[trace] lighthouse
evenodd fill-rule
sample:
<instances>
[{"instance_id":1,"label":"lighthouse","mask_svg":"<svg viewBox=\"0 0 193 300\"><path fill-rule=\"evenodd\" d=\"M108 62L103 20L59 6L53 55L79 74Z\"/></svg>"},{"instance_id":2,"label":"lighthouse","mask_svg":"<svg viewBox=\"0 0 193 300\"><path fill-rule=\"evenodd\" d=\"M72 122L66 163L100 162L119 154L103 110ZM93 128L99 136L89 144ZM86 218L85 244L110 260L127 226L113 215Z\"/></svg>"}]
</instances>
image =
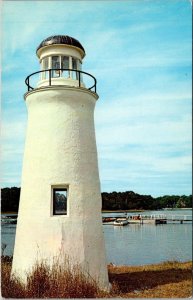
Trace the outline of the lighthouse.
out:
<instances>
[{"instance_id":1,"label":"lighthouse","mask_svg":"<svg viewBox=\"0 0 193 300\"><path fill-rule=\"evenodd\" d=\"M96 79L89 73L82 71L82 61L85 55L85 50L79 41L74 38L64 35L50 36L41 42L37 49L36 53L40 63L40 71L34 72L26 78L27 91L24 96L28 112L28 118L22 174L21 193L12 268L12 272L17 274L25 280L26 272L30 270L39 258L49 263L55 257L67 257L72 265L77 264L94 279L98 282L100 288L105 289L109 287L101 213L101 196L94 123L94 110L98 97L96 90Z\"/></svg>"}]
</instances>

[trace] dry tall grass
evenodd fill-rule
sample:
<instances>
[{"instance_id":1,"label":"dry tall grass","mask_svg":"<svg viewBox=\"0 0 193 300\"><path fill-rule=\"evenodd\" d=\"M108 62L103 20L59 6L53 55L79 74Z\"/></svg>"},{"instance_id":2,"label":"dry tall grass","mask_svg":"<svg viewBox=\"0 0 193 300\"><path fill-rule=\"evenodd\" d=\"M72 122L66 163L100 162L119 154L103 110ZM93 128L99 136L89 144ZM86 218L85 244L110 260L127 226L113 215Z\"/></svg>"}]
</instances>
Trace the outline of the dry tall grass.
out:
<instances>
[{"instance_id":1,"label":"dry tall grass","mask_svg":"<svg viewBox=\"0 0 193 300\"><path fill-rule=\"evenodd\" d=\"M2 274L2 296L5 298L87 298L160 298L187 298L192 296L192 262L183 263L175 262L167 262L155 265L137 266L108 266L110 282L112 283L112 289L110 293L104 292L99 290L97 284L89 276L83 275L78 266L71 269L68 264L62 265L56 262L52 267L43 262L36 264L30 274L28 274L26 285L22 284L20 280L13 276L10 279L11 265L11 259L8 257L3 257L1 270Z\"/></svg>"},{"instance_id":2,"label":"dry tall grass","mask_svg":"<svg viewBox=\"0 0 193 300\"><path fill-rule=\"evenodd\" d=\"M2 260L2 270L1 268L2 275L2 296L6 298L82 298L89 298L104 297L107 293L100 291L96 282L87 275L83 274L78 266L71 268L67 262L63 265L56 262L51 266L50 266L45 262L42 261L37 263L34 267L31 272L27 274L27 283L23 284L21 280L15 276L10 277L11 271L11 261L5 257Z\"/></svg>"}]
</instances>

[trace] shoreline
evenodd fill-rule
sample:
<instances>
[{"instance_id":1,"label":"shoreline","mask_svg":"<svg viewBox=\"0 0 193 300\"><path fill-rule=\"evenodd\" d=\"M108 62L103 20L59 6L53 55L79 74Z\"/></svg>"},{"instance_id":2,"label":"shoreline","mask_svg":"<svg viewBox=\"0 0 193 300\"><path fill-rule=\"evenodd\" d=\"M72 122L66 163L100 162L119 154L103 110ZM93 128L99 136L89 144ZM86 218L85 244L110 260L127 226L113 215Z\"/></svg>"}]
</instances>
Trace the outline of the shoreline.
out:
<instances>
[{"instance_id":1,"label":"shoreline","mask_svg":"<svg viewBox=\"0 0 193 300\"><path fill-rule=\"evenodd\" d=\"M136 213L140 212L153 211L169 211L184 210L192 210L192 206L191 208L167 208L151 210L150 209L144 210L140 209L142 210L133 209L131 210L102 210L102 213Z\"/></svg>"}]
</instances>

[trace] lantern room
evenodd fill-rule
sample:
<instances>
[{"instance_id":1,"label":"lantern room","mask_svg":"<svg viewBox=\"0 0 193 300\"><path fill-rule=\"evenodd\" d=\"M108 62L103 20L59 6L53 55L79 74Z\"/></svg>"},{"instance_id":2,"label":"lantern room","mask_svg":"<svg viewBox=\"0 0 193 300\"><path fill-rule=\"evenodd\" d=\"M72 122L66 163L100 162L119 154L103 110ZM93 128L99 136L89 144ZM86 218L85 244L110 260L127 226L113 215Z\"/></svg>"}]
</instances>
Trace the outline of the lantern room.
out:
<instances>
[{"instance_id":1,"label":"lantern room","mask_svg":"<svg viewBox=\"0 0 193 300\"><path fill-rule=\"evenodd\" d=\"M39 59L41 71L40 74L40 78L37 86L40 87L50 85L50 80L52 85L60 85L79 86L84 87L82 73L82 60L85 55L85 51L83 47L78 40L68 36L64 35L59 35L55 36L51 36L41 42L37 49L36 53Z\"/></svg>"}]
</instances>

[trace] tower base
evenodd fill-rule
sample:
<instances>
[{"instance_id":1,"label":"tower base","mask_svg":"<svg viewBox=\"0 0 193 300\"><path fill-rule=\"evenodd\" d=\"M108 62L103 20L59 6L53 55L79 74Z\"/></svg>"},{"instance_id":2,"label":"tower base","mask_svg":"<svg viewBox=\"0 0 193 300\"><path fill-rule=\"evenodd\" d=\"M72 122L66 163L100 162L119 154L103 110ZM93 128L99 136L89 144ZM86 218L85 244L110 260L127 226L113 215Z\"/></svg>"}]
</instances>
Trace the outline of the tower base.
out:
<instances>
[{"instance_id":1,"label":"tower base","mask_svg":"<svg viewBox=\"0 0 193 300\"><path fill-rule=\"evenodd\" d=\"M37 261L46 260L50 265L54 259L63 256L68 258L71 265L79 265L83 272L88 273L92 279L96 281L101 289L109 289L104 240L102 225L101 206L101 198L94 124L94 108L98 95L83 88L60 86L43 87L26 93L26 102L28 110L28 123L23 166L21 192L12 271L17 274L25 281L27 272L32 268ZM67 188L67 210L66 215L55 215L53 211L54 203L53 192L54 188Z\"/></svg>"}]
</instances>

